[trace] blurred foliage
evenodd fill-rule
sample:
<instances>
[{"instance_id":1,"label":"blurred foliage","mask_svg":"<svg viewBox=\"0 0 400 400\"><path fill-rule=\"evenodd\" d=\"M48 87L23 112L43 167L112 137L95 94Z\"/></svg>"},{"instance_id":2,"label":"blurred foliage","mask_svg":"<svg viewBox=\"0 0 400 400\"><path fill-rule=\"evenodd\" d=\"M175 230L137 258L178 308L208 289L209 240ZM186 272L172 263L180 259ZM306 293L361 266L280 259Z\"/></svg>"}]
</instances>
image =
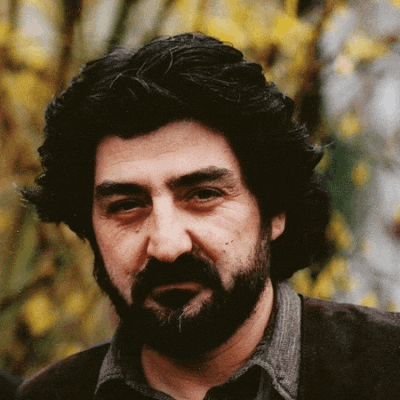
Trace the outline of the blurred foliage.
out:
<instances>
[{"instance_id":1,"label":"blurred foliage","mask_svg":"<svg viewBox=\"0 0 400 400\"><path fill-rule=\"evenodd\" d=\"M80 240L66 227L40 223L32 209L22 202L17 188L31 185L41 169L35 149L42 143L43 111L52 96L60 92L84 62L102 55L115 46L135 47L158 35L173 34L185 31L201 31L231 43L264 66L267 79L275 82L282 91L296 100L296 115L307 124L317 144L329 146L318 168L328 176L334 204L331 223L326 234L332 246L332 256L323 267L313 266L296 274L291 283L299 292L323 298L346 298L347 293L359 293L353 300L361 304L395 310L400 294L395 300L381 291L382 275L375 273L367 286L352 275L352 261L355 254L372 254L377 245L365 233L365 217L378 204L365 200L377 193L376 170L398 172L398 109L381 108L373 102L362 113L363 99L398 95L390 92L390 82L400 82L397 76L387 83L389 89L381 91L382 68L377 64L395 56L398 49L400 2L393 0L344 1L322 0L278 0L272 1L230 0L1 0L0 10L0 238L2 249L0 256L0 336L0 366L15 374L28 375L52 361L76 352L112 335L117 320L106 298L101 295L92 277L92 254L88 245ZM395 192L390 216L385 215L385 235L394 240L396 252L400 235L400 193ZM383 6L398 19L385 21L386 31L367 29L361 23L367 12L371 22L383 17L371 11ZM375 112L379 114L384 128L391 131L383 138L373 130L374 122L367 119ZM364 78L364 86L358 84Z\"/></svg>"}]
</instances>

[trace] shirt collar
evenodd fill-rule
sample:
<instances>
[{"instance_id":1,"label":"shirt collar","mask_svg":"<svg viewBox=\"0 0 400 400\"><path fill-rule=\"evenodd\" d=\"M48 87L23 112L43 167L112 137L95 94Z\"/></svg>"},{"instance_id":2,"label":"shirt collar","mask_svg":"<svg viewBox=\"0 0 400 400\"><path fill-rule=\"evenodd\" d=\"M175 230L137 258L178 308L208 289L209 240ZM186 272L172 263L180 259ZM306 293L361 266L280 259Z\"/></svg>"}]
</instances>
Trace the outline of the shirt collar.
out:
<instances>
[{"instance_id":1,"label":"shirt collar","mask_svg":"<svg viewBox=\"0 0 400 400\"><path fill-rule=\"evenodd\" d=\"M276 391L286 400L295 400L297 395L300 360L300 322L301 304L300 299L285 281L276 286L275 306L273 323L268 326L262 340L250 360L243 368L233 375L229 381L233 381L243 375L253 366L259 366L268 374ZM137 342L135 347L127 357L124 351L122 332L120 326L114 335L109 349L104 359L100 371L96 391L107 381L116 380L122 380L142 392L153 392L151 388L147 387L140 364L141 352L141 342Z\"/></svg>"},{"instance_id":2,"label":"shirt collar","mask_svg":"<svg viewBox=\"0 0 400 400\"><path fill-rule=\"evenodd\" d=\"M260 366L266 370L272 381L273 386L284 399L296 399L297 394L301 352L301 302L299 297L286 282L277 285L276 290L276 309L274 323L268 327L263 339L258 346L250 362Z\"/></svg>"}]
</instances>

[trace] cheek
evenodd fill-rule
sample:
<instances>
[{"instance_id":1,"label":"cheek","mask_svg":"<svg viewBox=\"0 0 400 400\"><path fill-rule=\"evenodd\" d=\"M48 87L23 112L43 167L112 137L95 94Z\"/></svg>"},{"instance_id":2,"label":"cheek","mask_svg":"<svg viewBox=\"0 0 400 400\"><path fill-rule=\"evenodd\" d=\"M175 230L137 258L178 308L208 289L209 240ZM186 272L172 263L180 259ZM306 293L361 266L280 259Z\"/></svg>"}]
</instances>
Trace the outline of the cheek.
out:
<instances>
[{"instance_id":1,"label":"cheek","mask_svg":"<svg viewBox=\"0 0 400 400\"><path fill-rule=\"evenodd\" d=\"M230 211L229 215L223 215L219 222L225 237L230 238L224 242L226 248L235 248L242 253L246 253L245 248L251 248L258 239L260 235L260 218L258 210L255 204L251 203L249 204L245 204Z\"/></svg>"},{"instance_id":2,"label":"cheek","mask_svg":"<svg viewBox=\"0 0 400 400\"><path fill-rule=\"evenodd\" d=\"M113 229L102 226L101 228L94 225L96 241L108 275L112 283L119 291L127 302L130 302L131 293L131 289L134 278L144 263L137 245L139 241L137 238L135 239L131 233Z\"/></svg>"},{"instance_id":3,"label":"cheek","mask_svg":"<svg viewBox=\"0 0 400 400\"><path fill-rule=\"evenodd\" d=\"M125 264L129 259L134 251L134 245L135 241L133 237L132 232L106 220L98 219L94 218L93 221L94 232L98 247L106 265L116 265Z\"/></svg>"},{"instance_id":4,"label":"cheek","mask_svg":"<svg viewBox=\"0 0 400 400\"><path fill-rule=\"evenodd\" d=\"M248 208L243 206L243 208L227 209L217 215L204 220L202 224L197 226L202 226L201 241L201 247L218 267L222 280L227 284L232 281L232 276L241 270L245 269L254 256L256 247L260 239L260 219L257 207Z\"/></svg>"}]
</instances>

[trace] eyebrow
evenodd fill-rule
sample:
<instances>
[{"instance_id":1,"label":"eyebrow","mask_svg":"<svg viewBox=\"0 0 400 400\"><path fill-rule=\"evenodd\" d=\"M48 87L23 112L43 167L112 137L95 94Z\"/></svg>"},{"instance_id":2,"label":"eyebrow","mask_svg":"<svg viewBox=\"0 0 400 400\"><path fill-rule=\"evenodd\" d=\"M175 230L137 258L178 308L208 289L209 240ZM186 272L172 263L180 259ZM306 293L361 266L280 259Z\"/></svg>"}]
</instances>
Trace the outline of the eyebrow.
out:
<instances>
[{"instance_id":1,"label":"eyebrow","mask_svg":"<svg viewBox=\"0 0 400 400\"><path fill-rule=\"evenodd\" d=\"M215 181L223 181L228 185L233 185L233 172L228 169L211 166L209 167L203 168L187 174L174 178L167 182L168 187L173 188L184 188ZM148 193L148 189L146 186L128 182L120 182L106 181L95 187L94 193L94 197L98 200L117 195L134 195Z\"/></svg>"},{"instance_id":2,"label":"eyebrow","mask_svg":"<svg viewBox=\"0 0 400 400\"><path fill-rule=\"evenodd\" d=\"M168 186L172 188L183 188L220 180L226 181L226 182L231 184L233 180L233 172L228 169L211 166L209 167L203 168L188 174L183 175L168 182Z\"/></svg>"},{"instance_id":3,"label":"eyebrow","mask_svg":"<svg viewBox=\"0 0 400 400\"><path fill-rule=\"evenodd\" d=\"M94 197L98 200L116 195L127 195L142 194L145 192L145 188L140 185L132 183L118 182L111 182L107 181L102 183L95 187Z\"/></svg>"}]
</instances>

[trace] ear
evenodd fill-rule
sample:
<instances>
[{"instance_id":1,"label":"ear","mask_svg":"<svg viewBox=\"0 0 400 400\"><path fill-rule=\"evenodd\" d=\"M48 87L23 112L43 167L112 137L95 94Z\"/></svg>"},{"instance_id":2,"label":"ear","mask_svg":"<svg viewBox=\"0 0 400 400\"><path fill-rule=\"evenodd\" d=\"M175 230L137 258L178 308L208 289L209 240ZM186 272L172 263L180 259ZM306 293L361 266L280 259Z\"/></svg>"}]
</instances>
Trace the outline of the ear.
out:
<instances>
[{"instance_id":1,"label":"ear","mask_svg":"<svg viewBox=\"0 0 400 400\"><path fill-rule=\"evenodd\" d=\"M283 233L285 229L286 218L286 214L287 213L283 212L273 217L271 221L271 240L275 240L276 239Z\"/></svg>"}]
</instances>

